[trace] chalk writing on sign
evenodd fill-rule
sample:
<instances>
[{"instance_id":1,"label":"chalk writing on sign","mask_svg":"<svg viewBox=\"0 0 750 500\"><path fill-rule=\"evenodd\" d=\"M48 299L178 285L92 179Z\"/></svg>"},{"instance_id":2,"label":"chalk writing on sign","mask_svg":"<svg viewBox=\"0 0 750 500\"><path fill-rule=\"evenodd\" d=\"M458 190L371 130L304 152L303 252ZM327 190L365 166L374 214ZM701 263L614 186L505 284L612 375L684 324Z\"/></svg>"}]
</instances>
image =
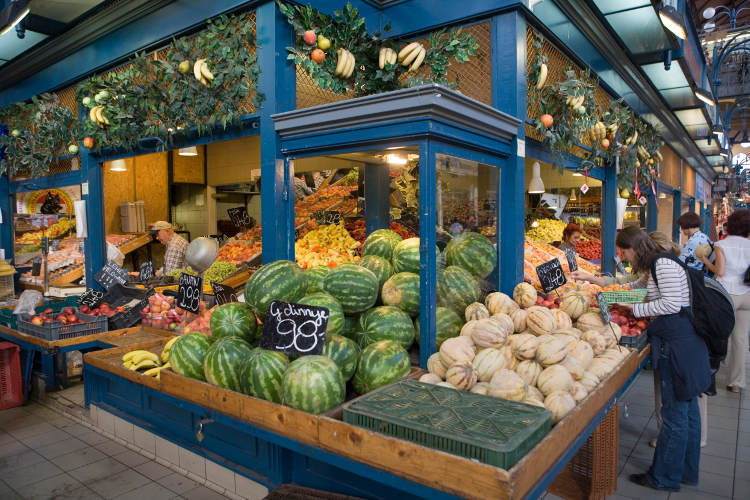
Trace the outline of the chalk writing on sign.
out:
<instances>
[{"instance_id":1,"label":"chalk writing on sign","mask_svg":"<svg viewBox=\"0 0 750 500\"><path fill-rule=\"evenodd\" d=\"M318 354L322 352L329 315L328 308L274 300L270 303L260 342L261 348L279 351L284 353L301 355Z\"/></svg>"}]
</instances>

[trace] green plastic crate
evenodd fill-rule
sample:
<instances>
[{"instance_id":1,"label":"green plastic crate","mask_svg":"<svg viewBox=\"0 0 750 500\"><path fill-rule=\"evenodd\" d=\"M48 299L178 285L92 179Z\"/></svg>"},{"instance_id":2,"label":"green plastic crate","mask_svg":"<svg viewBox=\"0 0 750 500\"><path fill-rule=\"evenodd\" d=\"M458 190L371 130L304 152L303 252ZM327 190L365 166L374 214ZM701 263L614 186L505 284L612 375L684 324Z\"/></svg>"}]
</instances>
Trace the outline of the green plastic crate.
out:
<instances>
[{"instance_id":1,"label":"green plastic crate","mask_svg":"<svg viewBox=\"0 0 750 500\"><path fill-rule=\"evenodd\" d=\"M623 291L605 291L601 292L602 295L607 304L611 304L619 302L622 303L640 303L644 301L647 295L647 289L633 289L635 290Z\"/></svg>"},{"instance_id":2,"label":"green plastic crate","mask_svg":"<svg viewBox=\"0 0 750 500\"><path fill-rule=\"evenodd\" d=\"M367 394L344 405L343 420L348 423L424 446L475 460L508 470L529 452L551 429L552 415L548 410L535 406L454 389L413 381L400 381Z\"/></svg>"}]
</instances>

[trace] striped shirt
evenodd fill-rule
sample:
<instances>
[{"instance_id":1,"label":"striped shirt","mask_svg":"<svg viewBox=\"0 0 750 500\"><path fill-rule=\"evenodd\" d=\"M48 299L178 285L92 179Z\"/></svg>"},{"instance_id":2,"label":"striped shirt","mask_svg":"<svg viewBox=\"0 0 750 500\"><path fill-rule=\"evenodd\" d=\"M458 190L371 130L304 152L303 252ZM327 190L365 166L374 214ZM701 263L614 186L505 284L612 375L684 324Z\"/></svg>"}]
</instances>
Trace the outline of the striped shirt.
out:
<instances>
[{"instance_id":1,"label":"striped shirt","mask_svg":"<svg viewBox=\"0 0 750 500\"><path fill-rule=\"evenodd\" d=\"M659 258L655 264L655 271L658 278L658 288L649 272L647 284L647 302L632 305L634 317L646 317L666 315L679 313L682 307L690 307L690 294L687 274L680 264L667 258Z\"/></svg>"}]
</instances>

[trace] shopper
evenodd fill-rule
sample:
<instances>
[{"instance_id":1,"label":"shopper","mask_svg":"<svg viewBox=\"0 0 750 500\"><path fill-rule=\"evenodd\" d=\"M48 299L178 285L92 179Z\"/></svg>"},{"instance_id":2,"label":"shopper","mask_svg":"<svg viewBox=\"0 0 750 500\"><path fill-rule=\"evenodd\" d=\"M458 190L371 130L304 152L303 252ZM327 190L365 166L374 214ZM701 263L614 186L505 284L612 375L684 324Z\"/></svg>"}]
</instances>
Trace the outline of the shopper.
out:
<instances>
[{"instance_id":1,"label":"shopper","mask_svg":"<svg viewBox=\"0 0 750 500\"><path fill-rule=\"evenodd\" d=\"M313 190L309 187L304 179L304 174L300 173L294 175L294 182L295 202L301 201L306 197L313 194Z\"/></svg>"},{"instance_id":2,"label":"shopper","mask_svg":"<svg viewBox=\"0 0 750 500\"><path fill-rule=\"evenodd\" d=\"M687 272L680 264L660 253L659 249L646 233L635 227L627 227L617 235L616 245L638 273L648 273L647 302L635 304L618 304L624 308L631 309L635 317L653 317L648 329L654 365L659 372L662 397L662 417L664 424L660 431L651 467L646 473L630 475L630 480L638 484L660 490L679 491L681 484L697 485L699 476L701 425L697 398L711 385L708 352L704 341L696 335L689 317L690 295ZM651 274L653 264L656 281Z\"/></svg>"},{"instance_id":3,"label":"shopper","mask_svg":"<svg viewBox=\"0 0 750 500\"><path fill-rule=\"evenodd\" d=\"M700 230L702 219L694 212L685 212L676 221L680 228L683 236L686 240L680 258L689 267L703 271L703 264L695 255L695 249L702 244L711 244L710 240L707 235Z\"/></svg>"},{"instance_id":4,"label":"shopper","mask_svg":"<svg viewBox=\"0 0 750 500\"><path fill-rule=\"evenodd\" d=\"M728 236L727 228L727 224L725 221L722 226L722 230L720 230L719 235L719 240L723 240L724 239Z\"/></svg>"},{"instance_id":5,"label":"shopper","mask_svg":"<svg viewBox=\"0 0 750 500\"><path fill-rule=\"evenodd\" d=\"M719 378L726 377L728 390L736 392L745 387L746 375L746 364L745 357L748 350L748 333L750 329L750 287L744 283L744 277L750 263L750 210L744 209L739 209L729 216L726 226L727 236L723 239L715 243L715 263L711 263L706 257L701 260L710 271L714 272L718 280L731 295L734 303L735 317L735 326L730 336L726 361L719 370Z\"/></svg>"},{"instance_id":6,"label":"shopper","mask_svg":"<svg viewBox=\"0 0 750 500\"><path fill-rule=\"evenodd\" d=\"M155 234L157 240L166 246L164 261L164 266L155 272L157 277L178 269L183 269L186 267L185 256L188 245L187 241L179 235L175 233L174 228L169 222L163 221L158 221L149 225L150 231Z\"/></svg>"}]
</instances>

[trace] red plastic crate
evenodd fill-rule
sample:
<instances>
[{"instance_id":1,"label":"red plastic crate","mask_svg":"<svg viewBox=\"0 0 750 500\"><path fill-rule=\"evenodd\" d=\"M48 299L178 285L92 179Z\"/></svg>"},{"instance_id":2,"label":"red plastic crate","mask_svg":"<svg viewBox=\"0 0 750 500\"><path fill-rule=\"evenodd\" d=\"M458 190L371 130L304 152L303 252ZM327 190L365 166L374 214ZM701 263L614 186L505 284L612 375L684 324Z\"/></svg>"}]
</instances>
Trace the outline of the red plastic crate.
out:
<instances>
[{"instance_id":1,"label":"red plastic crate","mask_svg":"<svg viewBox=\"0 0 750 500\"><path fill-rule=\"evenodd\" d=\"M19 350L18 346L12 343L6 342L0 342L0 410L3 410L19 406L23 403L23 390L20 363Z\"/></svg>"}]
</instances>

